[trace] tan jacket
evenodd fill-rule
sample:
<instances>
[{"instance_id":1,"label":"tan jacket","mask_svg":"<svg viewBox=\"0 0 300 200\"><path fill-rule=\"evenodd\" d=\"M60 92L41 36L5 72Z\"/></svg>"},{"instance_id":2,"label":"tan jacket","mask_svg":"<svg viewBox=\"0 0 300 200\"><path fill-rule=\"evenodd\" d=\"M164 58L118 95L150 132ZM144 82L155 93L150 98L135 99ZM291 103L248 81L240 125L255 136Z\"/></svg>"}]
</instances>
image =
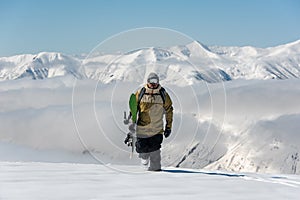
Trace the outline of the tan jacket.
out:
<instances>
[{"instance_id":1,"label":"tan jacket","mask_svg":"<svg viewBox=\"0 0 300 200\"><path fill-rule=\"evenodd\" d=\"M145 85L146 90L140 102L138 111L138 115L137 128L136 130L137 136L143 136L147 137L152 136L158 134L162 134L164 130L163 123L163 115L165 114L166 123L166 127L171 129L172 127L173 115L173 111L172 102L167 92L166 92L166 98L164 103L159 91L161 88L160 84L157 89L153 89L149 88ZM139 94L141 90L138 90L135 95L138 101Z\"/></svg>"}]
</instances>

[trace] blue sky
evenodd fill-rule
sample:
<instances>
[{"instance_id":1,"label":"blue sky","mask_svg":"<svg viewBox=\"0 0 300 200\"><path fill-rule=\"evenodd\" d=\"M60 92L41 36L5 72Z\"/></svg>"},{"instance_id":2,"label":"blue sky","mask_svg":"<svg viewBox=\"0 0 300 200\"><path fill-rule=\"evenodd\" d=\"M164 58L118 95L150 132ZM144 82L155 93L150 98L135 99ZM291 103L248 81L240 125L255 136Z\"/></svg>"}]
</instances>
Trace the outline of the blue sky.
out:
<instances>
[{"instance_id":1,"label":"blue sky","mask_svg":"<svg viewBox=\"0 0 300 200\"><path fill-rule=\"evenodd\" d=\"M160 0L143 1L139 0L88 0L84 1L58 0L45 1L31 0L24 1L10 0L0 0L0 56L6 56L25 53L37 53L43 51L52 51L73 54L88 52L102 41L111 36L130 29L145 27L159 27L173 29L183 33L206 45L239 46L249 45L259 47L269 47L294 41L300 39L300 0L206 0L184 0L180 1Z\"/></svg>"}]
</instances>

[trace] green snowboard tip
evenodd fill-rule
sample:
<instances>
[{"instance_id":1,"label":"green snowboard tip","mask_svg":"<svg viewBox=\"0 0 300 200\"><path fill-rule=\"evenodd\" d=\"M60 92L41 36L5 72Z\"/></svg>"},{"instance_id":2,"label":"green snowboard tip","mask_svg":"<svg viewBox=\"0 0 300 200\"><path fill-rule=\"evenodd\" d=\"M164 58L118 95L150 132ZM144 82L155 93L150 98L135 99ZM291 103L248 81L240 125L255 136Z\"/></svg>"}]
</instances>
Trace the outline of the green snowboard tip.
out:
<instances>
[{"instance_id":1,"label":"green snowboard tip","mask_svg":"<svg viewBox=\"0 0 300 200\"><path fill-rule=\"evenodd\" d=\"M138 111L136 98L135 94L131 94L129 101L129 105L130 111L132 115L131 118L134 123L136 123L137 117L137 113Z\"/></svg>"}]
</instances>

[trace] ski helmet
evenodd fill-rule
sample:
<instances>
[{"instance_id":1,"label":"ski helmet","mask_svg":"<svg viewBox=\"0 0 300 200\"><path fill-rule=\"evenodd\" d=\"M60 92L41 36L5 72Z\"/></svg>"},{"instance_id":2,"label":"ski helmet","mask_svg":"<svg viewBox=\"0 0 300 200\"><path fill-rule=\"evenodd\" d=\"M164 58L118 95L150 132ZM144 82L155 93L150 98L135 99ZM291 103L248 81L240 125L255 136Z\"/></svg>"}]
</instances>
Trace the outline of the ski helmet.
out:
<instances>
[{"instance_id":1,"label":"ski helmet","mask_svg":"<svg viewBox=\"0 0 300 200\"><path fill-rule=\"evenodd\" d=\"M157 74L153 72L149 74L147 79L147 83L153 83L158 84L159 82L159 78Z\"/></svg>"}]
</instances>

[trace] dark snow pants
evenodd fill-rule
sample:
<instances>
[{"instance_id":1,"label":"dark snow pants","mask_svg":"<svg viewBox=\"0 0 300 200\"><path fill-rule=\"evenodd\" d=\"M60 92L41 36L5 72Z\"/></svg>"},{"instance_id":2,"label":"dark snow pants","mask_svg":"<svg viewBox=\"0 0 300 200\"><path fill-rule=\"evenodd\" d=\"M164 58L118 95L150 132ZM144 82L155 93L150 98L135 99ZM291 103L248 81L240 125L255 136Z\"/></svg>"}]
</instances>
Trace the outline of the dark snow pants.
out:
<instances>
[{"instance_id":1,"label":"dark snow pants","mask_svg":"<svg viewBox=\"0 0 300 200\"><path fill-rule=\"evenodd\" d=\"M136 146L136 150L139 154L139 157L143 159L150 159L150 163L149 170L153 171L160 170L161 168L161 159L160 150L163 139L163 136L164 135L160 134L153 135L155 136L145 138L137 137Z\"/></svg>"}]
</instances>

